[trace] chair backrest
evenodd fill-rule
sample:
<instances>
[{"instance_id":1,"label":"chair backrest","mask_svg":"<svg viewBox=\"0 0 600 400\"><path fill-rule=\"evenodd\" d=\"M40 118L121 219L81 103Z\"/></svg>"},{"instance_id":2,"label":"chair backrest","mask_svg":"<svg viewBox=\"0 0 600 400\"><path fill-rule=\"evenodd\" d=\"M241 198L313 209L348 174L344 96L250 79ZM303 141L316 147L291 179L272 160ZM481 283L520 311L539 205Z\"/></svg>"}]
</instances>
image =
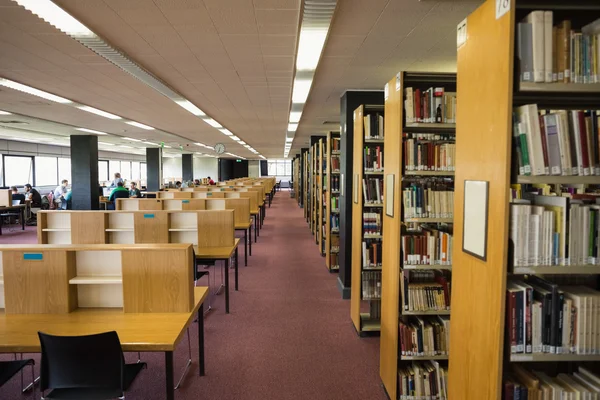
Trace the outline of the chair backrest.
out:
<instances>
[{"instance_id":1,"label":"chair backrest","mask_svg":"<svg viewBox=\"0 0 600 400\"><path fill-rule=\"evenodd\" d=\"M122 198L129 198L129 192L125 190L119 190L114 193L114 197L115 199Z\"/></svg>"},{"instance_id":2,"label":"chair backrest","mask_svg":"<svg viewBox=\"0 0 600 400\"><path fill-rule=\"evenodd\" d=\"M38 332L41 345L41 358L40 389L44 391L49 389L72 388L101 388L111 390L123 390L123 381L124 359L120 342L116 332L112 331L98 334L82 336L55 336Z\"/></svg>"}]
</instances>

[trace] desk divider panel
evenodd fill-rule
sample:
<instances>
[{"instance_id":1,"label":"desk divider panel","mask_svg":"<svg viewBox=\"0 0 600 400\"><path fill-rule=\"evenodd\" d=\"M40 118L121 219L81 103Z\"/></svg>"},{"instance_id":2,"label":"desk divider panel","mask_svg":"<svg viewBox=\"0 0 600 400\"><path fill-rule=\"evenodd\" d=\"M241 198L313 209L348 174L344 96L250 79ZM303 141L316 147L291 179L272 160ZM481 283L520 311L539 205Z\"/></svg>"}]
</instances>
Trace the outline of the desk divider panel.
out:
<instances>
[{"instance_id":1,"label":"desk divider panel","mask_svg":"<svg viewBox=\"0 0 600 400\"><path fill-rule=\"evenodd\" d=\"M194 198L204 199L219 198L225 198L225 192L217 192L212 191L208 192L193 192Z\"/></svg>"},{"instance_id":2,"label":"desk divider panel","mask_svg":"<svg viewBox=\"0 0 600 400\"><path fill-rule=\"evenodd\" d=\"M52 211L46 213L38 222L38 237L44 237L49 243L64 244L71 244L71 217L70 213L64 213L60 211Z\"/></svg>"},{"instance_id":3,"label":"desk divider panel","mask_svg":"<svg viewBox=\"0 0 600 400\"><path fill-rule=\"evenodd\" d=\"M202 231L198 231L198 247L220 247L233 246L235 239L235 233L234 210L222 210L220 211L198 211L198 227L202 226Z\"/></svg>"},{"instance_id":4,"label":"desk divider panel","mask_svg":"<svg viewBox=\"0 0 600 400\"><path fill-rule=\"evenodd\" d=\"M192 212L187 213L183 212L177 212L175 213L169 213L169 239L170 243L190 243L196 245L198 244L198 212Z\"/></svg>"},{"instance_id":5,"label":"desk divider panel","mask_svg":"<svg viewBox=\"0 0 600 400\"><path fill-rule=\"evenodd\" d=\"M75 257L74 253L63 250L42 250L34 252L25 252L17 250L3 249L2 254L2 259L4 283L4 305L6 314L44 314L48 313L57 314L68 313L77 308L77 289L69 285L69 280L76 276Z\"/></svg>"},{"instance_id":6,"label":"desk divider panel","mask_svg":"<svg viewBox=\"0 0 600 400\"><path fill-rule=\"evenodd\" d=\"M0 206L12 206L12 193L10 189L4 189L0 190Z\"/></svg>"},{"instance_id":7,"label":"desk divider panel","mask_svg":"<svg viewBox=\"0 0 600 400\"><path fill-rule=\"evenodd\" d=\"M121 260L121 251L115 250L103 250L101 251L78 251L74 252L76 261L76 274L74 278L70 279L69 283L77 289L78 308L123 308L123 302L122 269Z\"/></svg>"},{"instance_id":8,"label":"desk divider panel","mask_svg":"<svg viewBox=\"0 0 600 400\"><path fill-rule=\"evenodd\" d=\"M108 233L106 231L109 214L84 211L80 212L72 212L70 217L71 221L71 243L76 244L103 244L108 243ZM94 229L90 229L90 227L94 227Z\"/></svg>"},{"instance_id":9,"label":"desk divider panel","mask_svg":"<svg viewBox=\"0 0 600 400\"><path fill-rule=\"evenodd\" d=\"M161 199L191 199L192 197L192 192L187 192L176 191L172 192L158 192L158 198Z\"/></svg>"},{"instance_id":10,"label":"desk divider panel","mask_svg":"<svg viewBox=\"0 0 600 400\"><path fill-rule=\"evenodd\" d=\"M118 244L135 244L134 229L134 212L105 212L108 216L108 227L106 228L107 236L107 243Z\"/></svg>"},{"instance_id":11,"label":"desk divider panel","mask_svg":"<svg viewBox=\"0 0 600 400\"><path fill-rule=\"evenodd\" d=\"M183 208L183 200L177 199L161 199L162 203L162 209L164 210L173 211L182 210Z\"/></svg>"},{"instance_id":12,"label":"desk divider panel","mask_svg":"<svg viewBox=\"0 0 600 400\"><path fill-rule=\"evenodd\" d=\"M206 204L207 211L208 210L225 210L226 208L226 199L222 198L224 199L207 199Z\"/></svg>"},{"instance_id":13,"label":"desk divider panel","mask_svg":"<svg viewBox=\"0 0 600 400\"><path fill-rule=\"evenodd\" d=\"M194 199L185 200L181 200L182 202L182 209L185 210L205 210L206 208L206 202L204 199L192 198Z\"/></svg>"},{"instance_id":14,"label":"desk divider panel","mask_svg":"<svg viewBox=\"0 0 600 400\"><path fill-rule=\"evenodd\" d=\"M168 229L169 215L165 212L136 212L134 215L134 226L135 224L134 235L136 244L151 243L169 243L169 233Z\"/></svg>"}]
</instances>

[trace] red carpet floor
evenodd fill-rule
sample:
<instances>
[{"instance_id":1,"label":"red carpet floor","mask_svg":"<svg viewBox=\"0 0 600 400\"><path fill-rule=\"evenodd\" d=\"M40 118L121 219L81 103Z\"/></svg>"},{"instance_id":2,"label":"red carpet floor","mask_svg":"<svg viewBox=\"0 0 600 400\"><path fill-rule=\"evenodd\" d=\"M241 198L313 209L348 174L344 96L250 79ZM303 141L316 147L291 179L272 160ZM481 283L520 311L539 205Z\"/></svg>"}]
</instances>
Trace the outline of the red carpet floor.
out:
<instances>
[{"instance_id":1,"label":"red carpet floor","mask_svg":"<svg viewBox=\"0 0 600 400\"><path fill-rule=\"evenodd\" d=\"M239 292L231 292L231 315L224 314L224 295L216 296L213 302L213 311L205 318L206 377L198 377L197 362L197 340L195 324L192 328L192 356L194 363L181 388L176 391L176 399L272 400L384 400L385 396L380 386L378 338L358 338L350 320L349 301L341 299L336 286L337 275L329 273L297 205L287 192L281 192L276 195L271 208L267 208L267 216L258 243L254 244L248 267L243 267L243 246L240 252ZM164 399L164 358L162 353L143 353L142 357L148 364L148 369L142 372L127 395L127 399ZM29 399L33 396L21 396L19 390L20 380L18 375L0 390L0 399ZM187 352L187 341L184 337L175 354L175 369L176 381L185 363ZM0 243L35 243L35 231L29 230L27 234L0 237ZM135 354L126 354L127 360L134 361ZM11 359L12 355L0 355L0 359Z\"/></svg>"}]
</instances>

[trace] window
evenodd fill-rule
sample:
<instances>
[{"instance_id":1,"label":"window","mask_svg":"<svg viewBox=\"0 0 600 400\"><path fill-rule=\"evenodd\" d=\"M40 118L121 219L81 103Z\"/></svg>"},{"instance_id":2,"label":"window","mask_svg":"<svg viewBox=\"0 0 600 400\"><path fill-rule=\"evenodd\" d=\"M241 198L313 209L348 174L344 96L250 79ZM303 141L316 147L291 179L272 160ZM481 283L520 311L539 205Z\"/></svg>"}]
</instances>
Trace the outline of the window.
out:
<instances>
[{"instance_id":1,"label":"window","mask_svg":"<svg viewBox=\"0 0 600 400\"><path fill-rule=\"evenodd\" d=\"M53 186L58 184L58 172L57 157L45 157L35 156L35 186Z\"/></svg>"},{"instance_id":2,"label":"window","mask_svg":"<svg viewBox=\"0 0 600 400\"><path fill-rule=\"evenodd\" d=\"M116 160L109 160L109 179L111 182L114 178L114 174L118 172L121 172L121 165L120 161Z\"/></svg>"},{"instance_id":3,"label":"window","mask_svg":"<svg viewBox=\"0 0 600 400\"><path fill-rule=\"evenodd\" d=\"M67 179L70 183L71 181L71 162L70 158L58 158L58 176L59 180ZM37 168L37 163L36 166L36 172L38 167Z\"/></svg>"},{"instance_id":4,"label":"window","mask_svg":"<svg viewBox=\"0 0 600 400\"><path fill-rule=\"evenodd\" d=\"M291 180L291 160L268 160L268 172L267 170L269 176L275 176L279 180L283 179L284 180Z\"/></svg>"},{"instance_id":5,"label":"window","mask_svg":"<svg viewBox=\"0 0 600 400\"><path fill-rule=\"evenodd\" d=\"M3 182L3 175L4 177L3 168L3 158L4 157L0 156L0 181L0 186L4 186Z\"/></svg>"},{"instance_id":6,"label":"window","mask_svg":"<svg viewBox=\"0 0 600 400\"><path fill-rule=\"evenodd\" d=\"M33 183L33 157L27 156L11 156L5 155L3 163L4 165L4 184L7 186L22 186L26 183Z\"/></svg>"},{"instance_id":7,"label":"window","mask_svg":"<svg viewBox=\"0 0 600 400\"><path fill-rule=\"evenodd\" d=\"M135 181L139 181L140 179L140 162L133 161L132 163L131 161L131 179Z\"/></svg>"},{"instance_id":8,"label":"window","mask_svg":"<svg viewBox=\"0 0 600 400\"><path fill-rule=\"evenodd\" d=\"M145 162L141 162L140 165L140 177L145 187L147 180L147 166Z\"/></svg>"},{"instance_id":9,"label":"window","mask_svg":"<svg viewBox=\"0 0 600 400\"><path fill-rule=\"evenodd\" d=\"M131 162L127 161L121 161L121 168L120 172L121 174L121 178L124 180L131 180Z\"/></svg>"},{"instance_id":10,"label":"window","mask_svg":"<svg viewBox=\"0 0 600 400\"><path fill-rule=\"evenodd\" d=\"M107 160L102 160L98 162L98 175L99 183L106 183L108 180L108 171L109 167L108 164L109 164Z\"/></svg>"}]
</instances>

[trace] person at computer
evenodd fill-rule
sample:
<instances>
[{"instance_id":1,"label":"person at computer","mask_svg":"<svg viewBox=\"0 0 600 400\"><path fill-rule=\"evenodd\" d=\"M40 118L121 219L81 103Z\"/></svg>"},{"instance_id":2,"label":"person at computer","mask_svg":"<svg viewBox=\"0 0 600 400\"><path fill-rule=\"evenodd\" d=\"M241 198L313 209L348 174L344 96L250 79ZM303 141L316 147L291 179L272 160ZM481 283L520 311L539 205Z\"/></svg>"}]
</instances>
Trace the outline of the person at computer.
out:
<instances>
[{"instance_id":1,"label":"person at computer","mask_svg":"<svg viewBox=\"0 0 600 400\"><path fill-rule=\"evenodd\" d=\"M194 181L194 185L197 186L199 186L201 184L199 179L195 179Z\"/></svg>"},{"instance_id":2,"label":"person at computer","mask_svg":"<svg viewBox=\"0 0 600 400\"><path fill-rule=\"evenodd\" d=\"M12 198L13 204L15 201L19 201L18 205L19 204L25 204L25 202L26 198L24 194L20 193L19 192L16 186L11 186Z\"/></svg>"},{"instance_id":3,"label":"person at computer","mask_svg":"<svg viewBox=\"0 0 600 400\"><path fill-rule=\"evenodd\" d=\"M112 182L111 183L110 188L115 188L117 187L119 182L124 183L124 182L119 172L115 172L117 173L114 173L114 178Z\"/></svg>"},{"instance_id":4,"label":"person at computer","mask_svg":"<svg viewBox=\"0 0 600 400\"><path fill-rule=\"evenodd\" d=\"M56 188L53 193L53 200L56 205L57 208L66 209L66 202L63 206L62 202L64 198L64 194L66 194L68 185L68 180L64 179L63 178L60 185L56 187Z\"/></svg>"},{"instance_id":5,"label":"person at computer","mask_svg":"<svg viewBox=\"0 0 600 400\"><path fill-rule=\"evenodd\" d=\"M131 182L130 184L129 197L132 198L141 198L142 196L140 190L136 187L136 183L135 182Z\"/></svg>"},{"instance_id":6,"label":"person at computer","mask_svg":"<svg viewBox=\"0 0 600 400\"><path fill-rule=\"evenodd\" d=\"M180 181L176 181L176 182L175 184L177 189L179 189L183 186L182 185Z\"/></svg>"},{"instance_id":7,"label":"person at computer","mask_svg":"<svg viewBox=\"0 0 600 400\"><path fill-rule=\"evenodd\" d=\"M129 198L129 190L127 190L124 186L124 185L123 181L121 181L117 183L117 187L113 189L110 195L109 200L108 208L112 210L114 210L115 209L116 199L121 198Z\"/></svg>"},{"instance_id":8,"label":"person at computer","mask_svg":"<svg viewBox=\"0 0 600 400\"><path fill-rule=\"evenodd\" d=\"M33 188L31 184L27 183L25 186L26 194L27 198L25 198L31 202L30 206L36 208L38 208L42 206L42 198L39 192L34 188Z\"/></svg>"},{"instance_id":9,"label":"person at computer","mask_svg":"<svg viewBox=\"0 0 600 400\"><path fill-rule=\"evenodd\" d=\"M72 189L69 189L64 196L64 200L65 210L71 210L72 208Z\"/></svg>"},{"instance_id":10,"label":"person at computer","mask_svg":"<svg viewBox=\"0 0 600 400\"><path fill-rule=\"evenodd\" d=\"M208 176L208 178L207 178L209 182L208 181L209 185L215 185L215 181L210 178L212 177Z\"/></svg>"}]
</instances>

